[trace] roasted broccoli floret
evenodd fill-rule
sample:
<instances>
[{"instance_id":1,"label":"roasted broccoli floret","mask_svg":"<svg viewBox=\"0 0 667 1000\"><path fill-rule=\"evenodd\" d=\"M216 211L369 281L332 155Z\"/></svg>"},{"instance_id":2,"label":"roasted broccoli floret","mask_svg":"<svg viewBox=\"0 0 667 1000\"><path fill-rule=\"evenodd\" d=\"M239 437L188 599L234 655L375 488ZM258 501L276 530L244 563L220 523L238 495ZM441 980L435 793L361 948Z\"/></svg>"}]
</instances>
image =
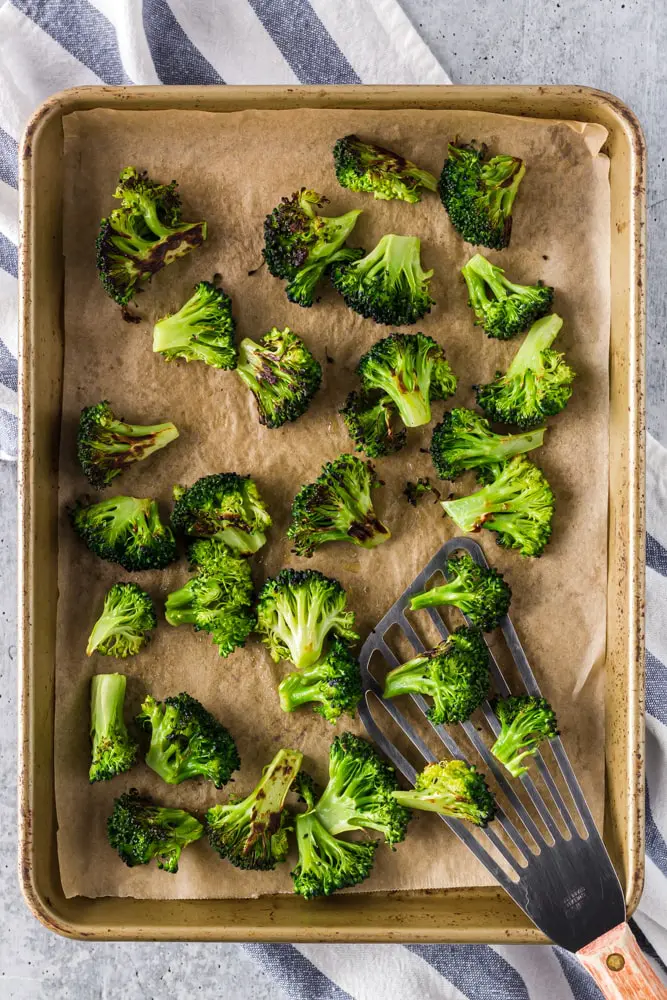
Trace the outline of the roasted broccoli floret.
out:
<instances>
[{"instance_id":1,"label":"roasted broccoli floret","mask_svg":"<svg viewBox=\"0 0 667 1000\"><path fill-rule=\"evenodd\" d=\"M141 285L162 268L200 245L207 237L207 222L183 223L181 219L181 207L175 180L166 186L150 180L145 172L140 172L134 167L126 167L121 173L114 197L121 200L121 206L111 212L108 218L102 218L96 244L96 264L102 284L107 294L122 306L127 304Z\"/></svg>"},{"instance_id":2,"label":"roasted broccoli floret","mask_svg":"<svg viewBox=\"0 0 667 1000\"><path fill-rule=\"evenodd\" d=\"M290 812L285 807L285 801L303 760L303 755L297 750L281 749L263 771L260 781L250 794L244 798L231 799L227 804L211 806L206 815L206 830L210 844L222 859L228 860L239 869L271 870L286 859L289 850L288 831L293 828Z\"/></svg>"},{"instance_id":3,"label":"roasted broccoli floret","mask_svg":"<svg viewBox=\"0 0 667 1000\"><path fill-rule=\"evenodd\" d=\"M241 476L234 473L221 473L202 477L189 487L175 486L173 492L175 504L172 516L172 526L176 532L195 537L215 537L240 554L245 555L258 551L266 541L266 531L271 525L272 521L255 483L249 476Z\"/></svg>"},{"instance_id":4,"label":"roasted broccoli floret","mask_svg":"<svg viewBox=\"0 0 667 1000\"><path fill-rule=\"evenodd\" d=\"M297 815L295 823L299 858L297 866L292 872L295 893L309 899L320 896L327 896L340 889L356 885L364 881L371 873L378 841L352 842L333 836L319 820L313 810Z\"/></svg>"},{"instance_id":5,"label":"roasted broccoli floret","mask_svg":"<svg viewBox=\"0 0 667 1000\"><path fill-rule=\"evenodd\" d=\"M511 599L511 589L504 580L502 574L493 568L481 566L475 562L469 554L464 552L460 555L448 558L446 566L447 582L443 585L435 587L413 596L410 603L410 610L417 610L428 607L446 605L457 607L467 616L471 623L484 631L490 631L496 628L508 611Z\"/></svg>"},{"instance_id":6,"label":"roasted broccoli floret","mask_svg":"<svg viewBox=\"0 0 667 1000\"><path fill-rule=\"evenodd\" d=\"M92 486L97 489L102 489L134 462L145 459L180 436L176 427L172 422L146 426L129 424L116 418L108 402L103 402L84 408L81 413L77 438L77 457L82 470Z\"/></svg>"},{"instance_id":7,"label":"roasted broccoli floret","mask_svg":"<svg viewBox=\"0 0 667 1000\"><path fill-rule=\"evenodd\" d=\"M307 669L320 659L326 638L331 633L352 643L359 638L353 627L355 618L354 613L346 610L347 596L339 582L314 570L283 569L274 578L267 580L259 595L257 606L257 630L275 662L288 659L299 669Z\"/></svg>"},{"instance_id":8,"label":"roasted broccoli floret","mask_svg":"<svg viewBox=\"0 0 667 1000\"><path fill-rule=\"evenodd\" d=\"M112 778L131 769L136 761L138 747L135 741L130 737L125 724L123 714L126 685L126 676L117 673L93 675L91 683L90 713L91 717L90 730L92 745L91 763L89 771L89 779L91 783Z\"/></svg>"},{"instance_id":9,"label":"roasted broccoli floret","mask_svg":"<svg viewBox=\"0 0 667 1000\"><path fill-rule=\"evenodd\" d=\"M486 146L477 149L474 144L462 145L450 143L439 182L439 192L443 204L455 229L464 240L474 245L482 245L492 249L501 250L509 245L512 225L512 208L521 181L525 172L525 166L520 159L503 154L486 159Z\"/></svg>"},{"instance_id":10,"label":"roasted broccoli floret","mask_svg":"<svg viewBox=\"0 0 667 1000\"><path fill-rule=\"evenodd\" d=\"M311 703L314 711L331 723L335 723L343 713L353 717L362 695L362 686L358 660L353 656L345 642L338 638L333 638L325 655L311 667L293 672L284 677L279 686L280 705L283 711L291 712L306 704Z\"/></svg>"},{"instance_id":11,"label":"roasted broccoli floret","mask_svg":"<svg viewBox=\"0 0 667 1000\"><path fill-rule=\"evenodd\" d=\"M405 427L417 427L428 423L431 419L431 405L433 401L446 399L456 391L457 379L445 358L444 349L430 337L422 333L410 334L394 333L376 343L360 360L357 367L357 372L366 391L377 390L390 397L396 406Z\"/></svg>"},{"instance_id":12,"label":"roasted broccoli floret","mask_svg":"<svg viewBox=\"0 0 667 1000\"><path fill-rule=\"evenodd\" d=\"M481 325L489 337L503 340L508 339L528 329L534 321L550 311L555 290L539 281L534 285L528 286L512 283L506 277L503 269L492 264L482 254L475 254L461 270L467 285L469 294L469 304L474 311L476 324Z\"/></svg>"},{"instance_id":13,"label":"roasted broccoli floret","mask_svg":"<svg viewBox=\"0 0 667 1000\"><path fill-rule=\"evenodd\" d=\"M281 427L285 422L297 420L308 408L322 381L322 367L306 347L303 341L287 327L282 331L274 327L257 343L246 337L240 344L237 373L255 397L260 423L270 428Z\"/></svg>"},{"instance_id":14,"label":"roasted broccoli floret","mask_svg":"<svg viewBox=\"0 0 667 1000\"><path fill-rule=\"evenodd\" d=\"M421 201L421 187L434 192L437 188L437 178L400 155L373 143L361 141L356 135L352 134L337 140L333 150L334 165L338 182L345 188L355 191L372 193L377 200L402 200L412 204Z\"/></svg>"},{"instance_id":15,"label":"roasted broccoli floret","mask_svg":"<svg viewBox=\"0 0 667 1000\"><path fill-rule=\"evenodd\" d=\"M352 392L348 396L344 407L340 410L349 434L355 445L356 450L365 452L369 458L381 457L397 452L406 444L406 431L399 418L397 406L388 396L377 392L365 393Z\"/></svg>"},{"instance_id":16,"label":"roasted broccoli floret","mask_svg":"<svg viewBox=\"0 0 667 1000\"><path fill-rule=\"evenodd\" d=\"M144 701L136 721L150 734L151 743L146 756L146 764L168 784L179 784L184 780L201 777L212 782L216 788L221 788L230 780L232 773L240 767L240 760L235 742L228 730L195 699L186 693L182 693L177 696L167 698L162 704L149 695Z\"/></svg>"},{"instance_id":17,"label":"roasted broccoli floret","mask_svg":"<svg viewBox=\"0 0 667 1000\"><path fill-rule=\"evenodd\" d=\"M102 559L119 564L128 571L137 571L163 568L175 560L177 556L175 539L170 527L162 524L156 501L149 498L143 499L127 496L116 496L91 504L88 497L80 497L69 510L73 527L92 552Z\"/></svg>"},{"instance_id":18,"label":"roasted broccoli floret","mask_svg":"<svg viewBox=\"0 0 667 1000\"><path fill-rule=\"evenodd\" d=\"M496 804L483 776L475 768L458 759L430 764L417 776L414 789L409 791L400 790L393 793L398 802L407 808L431 811L446 816L467 821L484 828L493 820L496 812Z\"/></svg>"},{"instance_id":19,"label":"roasted broccoli floret","mask_svg":"<svg viewBox=\"0 0 667 1000\"><path fill-rule=\"evenodd\" d=\"M556 716L548 701L541 697L525 695L497 699L492 705L502 729L490 751L506 768L513 777L518 777L527 772L530 757L536 755L540 742L553 739L559 735Z\"/></svg>"},{"instance_id":20,"label":"roasted broccoli floret","mask_svg":"<svg viewBox=\"0 0 667 1000\"><path fill-rule=\"evenodd\" d=\"M184 810L155 805L148 797L142 796L135 788L115 799L113 811L107 822L107 834L110 845L117 851L121 859L129 867L146 864L155 858L159 868L171 873L177 873L182 850L189 844L200 839L204 831L202 824L193 816Z\"/></svg>"},{"instance_id":21,"label":"roasted broccoli floret","mask_svg":"<svg viewBox=\"0 0 667 1000\"><path fill-rule=\"evenodd\" d=\"M488 482L496 476L505 462L515 456L524 454L543 445L545 427L513 435L494 433L485 417L469 409L457 408L444 414L443 420L434 428L430 452L438 478L453 480L468 470L477 469L483 481Z\"/></svg>"},{"instance_id":22,"label":"roasted broccoli floret","mask_svg":"<svg viewBox=\"0 0 667 1000\"><path fill-rule=\"evenodd\" d=\"M489 685L489 660L488 651L481 633L477 628L461 626L449 635L445 641L390 671L385 678L384 698L391 698L406 694L422 694L433 698L433 704L426 715L435 724L450 724L466 721L475 710L486 698Z\"/></svg>"},{"instance_id":23,"label":"roasted broccoli floret","mask_svg":"<svg viewBox=\"0 0 667 1000\"><path fill-rule=\"evenodd\" d=\"M344 454L324 465L316 481L301 488L292 504L291 519L287 534L294 544L293 551L298 555L311 556L317 547L330 541L347 541L364 548L374 548L391 537L389 530L378 518L373 507L371 490L380 484L373 466L352 455Z\"/></svg>"},{"instance_id":24,"label":"roasted broccoli floret","mask_svg":"<svg viewBox=\"0 0 667 1000\"><path fill-rule=\"evenodd\" d=\"M95 624L89 638L86 651L87 655L97 652L102 655L123 658L137 654L149 641L151 631L157 627L157 619L152 598L140 587L134 583L127 582L114 584L105 595L102 613Z\"/></svg>"},{"instance_id":25,"label":"roasted broccoli floret","mask_svg":"<svg viewBox=\"0 0 667 1000\"><path fill-rule=\"evenodd\" d=\"M562 353L551 350L551 346L562 326L563 320L554 313L535 321L506 372L497 372L493 381L485 385L475 386L477 402L490 419L527 428L533 427L563 410L572 394L572 383L576 373L565 361Z\"/></svg>"},{"instance_id":26,"label":"roasted broccoli floret","mask_svg":"<svg viewBox=\"0 0 667 1000\"><path fill-rule=\"evenodd\" d=\"M313 190L302 188L289 198L283 198L280 204L266 218L264 225L265 244L263 254L270 273L289 282L286 289L288 300L302 306L312 306L316 286L334 262L355 259L364 252L342 246L355 226L360 210L353 210L339 217L329 217L318 215L315 210L327 201Z\"/></svg>"},{"instance_id":27,"label":"roasted broccoli floret","mask_svg":"<svg viewBox=\"0 0 667 1000\"><path fill-rule=\"evenodd\" d=\"M194 286L194 293L176 313L163 317L154 325L153 352L162 354L168 362L180 358L186 361L201 361L213 368L231 370L237 365L237 351L235 341L235 324L232 314L232 299L211 281L201 281Z\"/></svg>"},{"instance_id":28,"label":"roasted broccoli floret","mask_svg":"<svg viewBox=\"0 0 667 1000\"><path fill-rule=\"evenodd\" d=\"M505 464L494 480L476 492L456 500L441 502L444 510L464 533L478 531L483 527L496 532L496 539L502 547L518 549L522 555L536 557L541 555L551 535L555 501L553 493L543 473L531 462L522 455Z\"/></svg>"},{"instance_id":29,"label":"roasted broccoli floret","mask_svg":"<svg viewBox=\"0 0 667 1000\"><path fill-rule=\"evenodd\" d=\"M331 278L333 285L342 296L349 307L362 316L383 325L400 326L413 324L431 310L434 301L429 294L429 283L434 271L424 271L421 266L419 237L401 236L391 234L383 236L375 248L368 254L360 259L350 262L339 262L332 267Z\"/></svg>"},{"instance_id":30,"label":"roasted broccoli floret","mask_svg":"<svg viewBox=\"0 0 667 1000\"><path fill-rule=\"evenodd\" d=\"M434 494L436 501L440 498L441 494L436 488L432 486L428 477L421 477L416 481L407 481L403 493L407 500L413 507L417 507L420 500L423 496L430 493Z\"/></svg>"}]
</instances>

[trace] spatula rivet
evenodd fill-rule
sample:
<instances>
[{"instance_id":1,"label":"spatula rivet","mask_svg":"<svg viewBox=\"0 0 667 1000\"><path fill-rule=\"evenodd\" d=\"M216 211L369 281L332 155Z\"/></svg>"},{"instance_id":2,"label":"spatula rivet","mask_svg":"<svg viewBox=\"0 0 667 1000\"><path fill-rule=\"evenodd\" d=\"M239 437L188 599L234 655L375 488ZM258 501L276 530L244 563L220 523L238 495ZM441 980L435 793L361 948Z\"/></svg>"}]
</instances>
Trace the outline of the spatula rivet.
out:
<instances>
[{"instance_id":1,"label":"spatula rivet","mask_svg":"<svg viewBox=\"0 0 667 1000\"><path fill-rule=\"evenodd\" d=\"M612 953L606 958L606 963L609 969L614 972L619 972L624 968L625 960L621 954L617 953Z\"/></svg>"}]
</instances>

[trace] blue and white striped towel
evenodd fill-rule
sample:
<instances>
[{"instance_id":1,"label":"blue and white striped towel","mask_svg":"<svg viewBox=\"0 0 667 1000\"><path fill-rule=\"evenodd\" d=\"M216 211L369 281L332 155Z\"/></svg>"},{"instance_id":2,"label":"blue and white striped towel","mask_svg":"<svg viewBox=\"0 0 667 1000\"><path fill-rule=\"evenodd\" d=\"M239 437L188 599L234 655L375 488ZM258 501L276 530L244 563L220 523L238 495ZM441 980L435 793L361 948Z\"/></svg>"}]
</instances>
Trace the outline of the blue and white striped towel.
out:
<instances>
[{"instance_id":1,"label":"blue and white striped towel","mask_svg":"<svg viewBox=\"0 0 667 1000\"><path fill-rule=\"evenodd\" d=\"M0 457L16 456L17 144L25 121L40 102L59 89L82 84L138 84L449 83L448 77L393 0L281 0L87 0L13 0L0 5ZM405 1000L600 1000L601 994L573 957L557 948L467 946L255 945L245 946L293 1000L383 1000L399 996ZM662 974L667 953L667 582L667 451L650 437L648 442L647 633L647 881L635 929Z\"/></svg>"}]
</instances>

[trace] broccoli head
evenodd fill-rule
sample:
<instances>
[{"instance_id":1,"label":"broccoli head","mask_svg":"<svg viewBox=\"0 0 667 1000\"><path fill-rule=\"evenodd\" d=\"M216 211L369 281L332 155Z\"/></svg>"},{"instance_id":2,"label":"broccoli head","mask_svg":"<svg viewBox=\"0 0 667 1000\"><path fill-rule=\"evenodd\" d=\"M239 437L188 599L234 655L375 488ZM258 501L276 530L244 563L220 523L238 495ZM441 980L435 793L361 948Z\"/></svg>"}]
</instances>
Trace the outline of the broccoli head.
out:
<instances>
[{"instance_id":1,"label":"broccoli head","mask_svg":"<svg viewBox=\"0 0 667 1000\"><path fill-rule=\"evenodd\" d=\"M400 790L393 793L400 804L408 808L430 811L446 816L467 821L484 828L495 818L496 804L483 776L474 767L460 760L451 760L429 764L416 778L414 790L406 791Z\"/></svg>"},{"instance_id":2,"label":"broccoli head","mask_svg":"<svg viewBox=\"0 0 667 1000\"><path fill-rule=\"evenodd\" d=\"M358 660L353 656L345 642L334 636L325 655L310 667L292 672L283 678L279 686L280 705L283 711L291 712L308 703L312 703L314 711L331 723L335 723L343 713L353 717L362 695L362 685Z\"/></svg>"},{"instance_id":3,"label":"broccoli head","mask_svg":"<svg viewBox=\"0 0 667 1000\"><path fill-rule=\"evenodd\" d=\"M182 850L189 844L200 839L204 831L202 824L193 816L182 809L164 807L154 804L149 798L142 796L135 788L115 799L113 811L107 822L107 834L110 845L117 851L121 859L129 867L146 864L155 858L159 868L171 873L177 873Z\"/></svg>"},{"instance_id":4,"label":"broccoli head","mask_svg":"<svg viewBox=\"0 0 667 1000\"><path fill-rule=\"evenodd\" d=\"M260 423L270 428L277 428L289 421L294 421L306 412L322 381L322 372L320 364L309 351L302 340L287 327L282 331L274 327L257 343L247 337L240 343L237 373L255 397Z\"/></svg>"},{"instance_id":5,"label":"broccoli head","mask_svg":"<svg viewBox=\"0 0 667 1000\"><path fill-rule=\"evenodd\" d=\"M110 779L129 770L136 762L138 747L135 741L130 737L125 724L123 714L126 685L126 676L117 673L93 675L91 683L90 713L91 717L90 730L92 745L91 763L89 771L90 783Z\"/></svg>"},{"instance_id":6,"label":"broccoli head","mask_svg":"<svg viewBox=\"0 0 667 1000\"><path fill-rule=\"evenodd\" d=\"M412 203L421 201L421 187L434 192L437 190L437 180L434 176L398 154L373 143L361 141L356 135L352 134L337 140L333 150L334 164L337 178L342 187L355 191L372 193L376 200L401 200Z\"/></svg>"},{"instance_id":7,"label":"broccoli head","mask_svg":"<svg viewBox=\"0 0 667 1000\"><path fill-rule=\"evenodd\" d=\"M475 562L469 554L464 552L460 555L449 558L446 565L447 581L444 585L433 588L413 596L410 603L411 611L434 606L448 605L457 607L465 614L472 624L485 631L491 631L497 627L508 611L511 599L511 589L504 580L502 574L493 568L481 566Z\"/></svg>"},{"instance_id":8,"label":"broccoli head","mask_svg":"<svg viewBox=\"0 0 667 1000\"><path fill-rule=\"evenodd\" d=\"M102 655L123 658L137 654L149 641L151 631L157 627L157 618L151 597L134 582L115 583L105 595L102 613L95 624L89 638L86 651L87 655L97 652Z\"/></svg>"},{"instance_id":9,"label":"broccoli head","mask_svg":"<svg viewBox=\"0 0 667 1000\"><path fill-rule=\"evenodd\" d=\"M489 685L489 657L487 648L481 633L477 628L461 626L449 635L445 641L390 671L385 678L384 698L391 698L406 694L422 694L432 698L433 704L426 716L435 724L452 724L466 721L487 696Z\"/></svg>"},{"instance_id":10,"label":"broccoli head","mask_svg":"<svg viewBox=\"0 0 667 1000\"><path fill-rule=\"evenodd\" d=\"M475 254L461 270L468 288L469 304L473 309L476 324L481 325L488 336L503 340L508 339L528 329L533 322L550 311L555 290L539 281L536 285L526 286L512 283L506 277L503 269L490 263L483 255Z\"/></svg>"},{"instance_id":11,"label":"broccoli head","mask_svg":"<svg viewBox=\"0 0 667 1000\"><path fill-rule=\"evenodd\" d=\"M232 314L232 299L213 282L201 281L195 285L194 293L177 312L163 317L154 325L153 352L162 354L168 362L180 358L186 361L201 361L213 368L231 370L237 365L237 351L235 343L235 324Z\"/></svg>"},{"instance_id":12,"label":"broccoli head","mask_svg":"<svg viewBox=\"0 0 667 1000\"><path fill-rule=\"evenodd\" d=\"M346 610L347 596L339 582L314 570L283 569L274 578L267 580L259 595L257 606L257 630L275 662L288 659L299 669L305 669L316 663L321 657L325 640L332 633L352 643L359 638L353 627L355 618L354 613Z\"/></svg>"},{"instance_id":13,"label":"broccoli head","mask_svg":"<svg viewBox=\"0 0 667 1000\"><path fill-rule=\"evenodd\" d=\"M516 548L522 555L536 557L541 555L551 535L555 501L553 493L543 473L531 462L523 456L517 456L504 466L493 481L476 492L456 500L441 502L444 509L463 532L474 532L484 527L495 532L498 543L505 548Z\"/></svg>"},{"instance_id":14,"label":"broccoli head","mask_svg":"<svg viewBox=\"0 0 667 1000\"><path fill-rule=\"evenodd\" d=\"M120 305L125 306L144 283L165 266L201 245L207 235L207 222L183 223L181 219L181 207L175 180L166 186L150 180L145 172L139 172L135 167L127 167L121 173L114 197L121 201L121 206L111 212L108 218L102 219L96 243L96 264L104 290Z\"/></svg>"},{"instance_id":15,"label":"broccoli head","mask_svg":"<svg viewBox=\"0 0 667 1000\"><path fill-rule=\"evenodd\" d=\"M80 466L91 485L96 489L102 489L134 462L145 459L177 438L180 434L172 422L146 426L129 424L116 418L108 402L103 402L84 408L81 413L77 437L77 455Z\"/></svg>"},{"instance_id":16,"label":"broccoli head","mask_svg":"<svg viewBox=\"0 0 667 1000\"><path fill-rule=\"evenodd\" d=\"M294 544L294 553L310 557L318 546L330 541L347 541L364 548L373 548L391 538L389 530L378 518L373 507L371 492L379 483L373 466L352 455L345 454L324 465L316 481L301 488L292 504L291 519L287 534Z\"/></svg>"},{"instance_id":17,"label":"broccoli head","mask_svg":"<svg viewBox=\"0 0 667 1000\"><path fill-rule=\"evenodd\" d=\"M340 410L349 434L355 445L356 450L365 452L369 458L382 457L399 451L406 444L406 432L398 417L398 408L389 396L377 392L365 393L352 392L348 396L344 407Z\"/></svg>"},{"instance_id":18,"label":"broccoli head","mask_svg":"<svg viewBox=\"0 0 667 1000\"><path fill-rule=\"evenodd\" d=\"M290 813L285 807L285 801L301 766L303 755L297 750L281 749L265 769L259 782L252 792L244 798L232 799L227 804L213 806L206 814L206 831L211 845L221 858L230 861L236 868L255 870L271 870L286 859L289 850L288 831L293 828Z\"/></svg>"},{"instance_id":19,"label":"broccoli head","mask_svg":"<svg viewBox=\"0 0 667 1000\"><path fill-rule=\"evenodd\" d=\"M173 492L175 504L172 514L172 524L175 532L196 537L216 537L242 556L257 552L266 541L265 531L271 526L272 521L255 483L249 476L241 476L234 473L221 473L202 477L189 487L175 486Z\"/></svg>"},{"instance_id":20,"label":"broccoli head","mask_svg":"<svg viewBox=\"0 0 667 1000\"><path fill-rule=\"evenodd\" d=\"M354 842L346 841L331 834L319 820L313 810L297 815L295 823L299 857L297 866L292 872L295 893L307 899L330 895L337 890L359 884L369 877L372 869L378 844L378 841Z\"/></svg>"},{"instance_id":21,"label":"broccoli head","mask_svg":"<svg viewBox=\"0 0 667 1000\"><path fill-rule=\"evenodd\" d=\"M230 780L232 773L240 767L240 760L235 742L228 730L195 699L186 693L182 693L177 696L167 698L162 704L149 695L144 701L136 721L150 734L151 740L146 759L147 765L169 784L179 784L184 780L201 777L213 782L216 788L221 788Z\"/></svg>"},{"instance_id":22,"label":"broccoli head","mask_svg":"<svg viewBox=\"0 0 667 1000\"><path fill-rule=\"evenodd\" d=\"M541 742L556 738L559 734L556 716L548 701L541 697L525 695L497 699L492 705L502 729L490 751L505 767L513 777L519 777L528 770L526 759L536 754Z\"/></svg>"},{"instance_id":23,"label":"broccoli head","mask_svg":"<svg viewBox=\"0 0 667 1000\"><path fill-rule=\"evenodd\" d=\"M512 208L520 184L525 172L525 166L520 159L503 154L486 159L486 146L477 149L474 144L460 145L449 143L448 156L444 164L439 183L439 191L442 202L455 229L466 242L499 250L509 246L512 224Z\"/></svg>"},{"instance_id":24,"label":"broccoli head","mask_svg":"<svg viewBox=\"0 0 667 1000\"><path fill-rule=\"evenodd\" d=\"M484 481L495 478L505 462L515 456L524 454L543 445L545 427L514 435L498 434L492 431L487 419L471 410L463 408L456 408L444 414L443 420L434 428L430 451L438 478L453 480L468 470L476 469Z\"/></svg>"},{"instance_id":25,"label":"broccoli head","mask_svg":"<svg viewBox=\"0 0 667 1000\"><path fill-rule=\"evenodd\" d=\"M505 374L497 372L493 381L485 385L475 386L477 403L491 419L525 428L533 427L564 409L572 393L572 382L576 374L564 359L564 355L550 348L562 326L563 320L554 313L535 321Z\"/></svg>"},{"instance_id":26,"label":"broccoli head","mask_svg":"<svg viewBox=\"0 0 667 1000\"><path fill-rule=\"evenodd\" d=\"M73 527L92 552L102 559L119 564L128 571L136 571L164 568L177 558L176 543L170 527L162 524L156 501L149 498L143 499L126 496L116 496L91 504L88 497L79 498L69 512Z\"/></svg>"}]
</instances>

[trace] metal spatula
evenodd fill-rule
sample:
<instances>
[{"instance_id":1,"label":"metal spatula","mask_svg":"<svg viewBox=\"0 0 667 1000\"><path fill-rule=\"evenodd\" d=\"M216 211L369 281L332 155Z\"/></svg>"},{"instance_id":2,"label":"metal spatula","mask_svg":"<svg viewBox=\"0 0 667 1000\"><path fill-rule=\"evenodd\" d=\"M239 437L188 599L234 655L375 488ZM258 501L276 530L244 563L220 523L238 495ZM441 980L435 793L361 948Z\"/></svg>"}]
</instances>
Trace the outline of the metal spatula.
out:
<instances>
[{"instance_id":1,"label":"metal spatula","mask_svg":"<svg viewBox=\"0 0 667 1000\"><path fill-rule=\"evenodd\" d=\"M490 753L487 744L471 720L456 728L457 739L443 726L432 724L425 718L429 703L420 695L411 698L424 719L418 721L436 733L450 756L465 760L459 738L480 757L489 778L493 776L507 808L499 809L495 820L483 831L454 818L440 817L479 860L536 925L557 944L577 954L608 1000L627 998L667 998L667 992L642 953L627 923L622 888L559 737L549 743L553 760L548 766L548 751L538 752L528 773L513 781ZM444 572L447 559L457 550L465 549L479 565L488 566L480 545L468 538L456 538L445 544L378 624L365 643L359 656L365 692L359 711L369 735L412 785L418 772L380 727L381 710L370 711L376 698L427 763L440 759L393 700L382 700L382 687L371 673L370 664L379 655L391 669L400 662L384 637L396 625L417 654L426 648L406 614L412 596L424 589L435 574ZM526 693L539 696L540 690L509 616L500 627ZM492 652L491 676L497 695L507 696L511 691ZM442 639L449 634L437 607L426 610ZM493 736L498 734L500 726L488 702L481 709ZM519 781L525 794L518 795ZM564 784L570 795L560 792Z\"/></svg>"}]
</instances>

